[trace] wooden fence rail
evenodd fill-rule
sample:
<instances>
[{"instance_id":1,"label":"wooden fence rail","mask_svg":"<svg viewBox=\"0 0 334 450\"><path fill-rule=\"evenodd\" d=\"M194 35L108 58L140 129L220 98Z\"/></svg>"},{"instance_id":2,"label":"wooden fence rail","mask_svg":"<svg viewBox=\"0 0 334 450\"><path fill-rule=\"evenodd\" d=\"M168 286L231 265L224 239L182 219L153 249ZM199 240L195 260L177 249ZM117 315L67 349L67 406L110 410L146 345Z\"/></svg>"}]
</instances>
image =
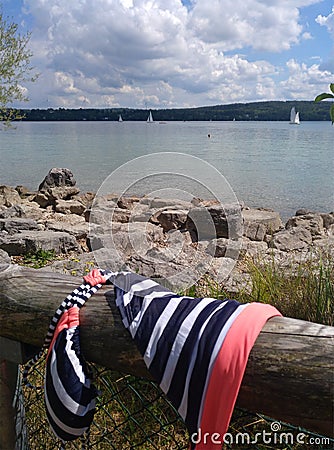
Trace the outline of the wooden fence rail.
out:
<instances>
[{"instance_id":1,"label":"wooden fence rail","mask_svg":"<svg viewBox=\"0 0 334 450\"><path fill-rule=\"evenodd\" d=\"M327 326L289 318L276 317L269 320L260 334L251 352L238 398L237 405L251 411L262 413L283 422L287 422L327 436L333 436L334 327ZM36 270L13 265L2 265L0 269L0 336L26 344L34 345L38 347L42 345L50 320L55 310L67 295L82 282L81 278L40 270ZM135 345L122 324L114 302L113 290L111 286L105 286L89 300L80 313L82 326L81 330L82 348L87 360L100 364L105 367L148 378L150 376Z\"/></svg>"}]
</instances>

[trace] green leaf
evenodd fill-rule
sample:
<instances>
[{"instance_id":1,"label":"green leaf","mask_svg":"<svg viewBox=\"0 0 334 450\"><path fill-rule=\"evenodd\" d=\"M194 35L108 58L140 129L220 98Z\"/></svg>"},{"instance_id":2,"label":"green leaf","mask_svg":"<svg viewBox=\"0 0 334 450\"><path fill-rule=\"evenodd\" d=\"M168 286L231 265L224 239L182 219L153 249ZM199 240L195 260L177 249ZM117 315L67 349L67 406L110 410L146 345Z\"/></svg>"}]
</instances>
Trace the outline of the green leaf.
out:
<instances>
[{"instance_id":1,"label":"green leaf","mask_svg":"<svg viewBox=\"0 0 334 450\"><path fill-rule=\"evenodd\" d=\"M333 94L334 94L334 83L331 83L330 85L330 89Z\"/></svg>"},{"instance_id":2,"label":"green leaf","mask_svg":"<svg viewBox=\"0 0 334 450\"><path fill-rule=\"evenodd\" d=\"M330 98L334 98L334 95L333 94L323 93L321 94L320 94L315 98L315 102L320 102L322 100Z\"/></svg>"},{"instance_id":3,"label":"green leaf","mask_svg":"<svg viewBox=\"0 0 334 450\"><path fill-rule=\"evenodd\" d=\"M334 105L332 105L330 109L330 115L332 123L333 126L334 122Z\"/></svg>"}]
</instances>

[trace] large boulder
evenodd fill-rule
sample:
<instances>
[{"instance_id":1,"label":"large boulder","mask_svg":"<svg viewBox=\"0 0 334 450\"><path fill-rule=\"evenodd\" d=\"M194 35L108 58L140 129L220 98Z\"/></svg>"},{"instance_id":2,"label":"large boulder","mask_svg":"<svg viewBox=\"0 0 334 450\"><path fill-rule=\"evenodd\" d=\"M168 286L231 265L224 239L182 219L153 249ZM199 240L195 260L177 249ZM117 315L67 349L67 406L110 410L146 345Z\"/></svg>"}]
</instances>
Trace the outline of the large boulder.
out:
<instances>
[{"instance_id":1,"label":"large boulder","mask_svg":"<svg viewBox=\"0 0 334 450\"><path fill-rule=\"evenodd\" d=\"M245 236L251 239L260 241L264 239L263 233L267 234L271 234L277 231L283 227L283 225L279 213L271 210L250 208L251 209L245 209L241 212L244 220L244 224Z\"/></svg>"},{"instance_id":2,"label":"large boulder","mask_svg":"<svg viewBox=\"0 0 334 450\"><path fill-rule=\"evenodd\" d=\"M308 229L301 226L297 226L292 228L288 230L283 230L278 232L274 234L270 242L269 241L269 246L277 249L283 251L295 251L307 249L312 243L312 234Z\"/></svg>"},{"instance_id":3,"label":"large boulder","mask_svg":"<svg viewBox=\"0 0 334 450\"><path fill-rule=\"evenodd\" d=\"M81 249L74 236L64 232L42 231L26 231L21 233L17 233L13 235L4 235L0 234L0 249L2 249L12 256L25 254L31 252L35 252L38 250L54 251L56 254L67 253L72 251L80 253Z\"/></svg>"},{"instance_id":4,"label":"large boulder","mask_svg":"<svg viewBox=\"0 0 334 450\"><path fill-rule=\"evenodd\" d=\"M300 215L290 218L287 222L285 228L289 230L296 227L302 227L310 231L312 236L321 236L324 232L323 219L320 214L311 213L311 214Z\"/></svg>"},{"instance_id":5,"label":"large boulder","mask_svg":"<svg viewBox=\"0 0 334 450\"><path fill-rule=\"evenodd\" d=\"M10 218L8 219L0 219L0 231L5 232L10 234L14 234L21 231L34 230L39 230L43 229L41 227L35 220L27 218Z\"/></svg>"},{"instance_id":6,"label":"large boulder","mask_svg":"<svg viewBox=\"0 0 334 450\"><path fill-rule=\"evenodd\" d=\"M190 210L187 217L185 228L191 233L194 240L209 240L217 238L223 238L236 239L241 237L243 228L240 205L224 205L218 204L205 207L195 207Z\"/></svg>"},{"instance_id":7,"label":"large boulder","mask_svg":"<svg viewBox=\"0 0 334 450\"><path fill-rule=\"evenodd\" d=\"M51 188L58 187L64 187L75 186L76 182L73 174L69 169L65 168L52 168L48 173L44 179L40 184L38 188L39 191L46 191Z\"/></svg>"}]
</instances>

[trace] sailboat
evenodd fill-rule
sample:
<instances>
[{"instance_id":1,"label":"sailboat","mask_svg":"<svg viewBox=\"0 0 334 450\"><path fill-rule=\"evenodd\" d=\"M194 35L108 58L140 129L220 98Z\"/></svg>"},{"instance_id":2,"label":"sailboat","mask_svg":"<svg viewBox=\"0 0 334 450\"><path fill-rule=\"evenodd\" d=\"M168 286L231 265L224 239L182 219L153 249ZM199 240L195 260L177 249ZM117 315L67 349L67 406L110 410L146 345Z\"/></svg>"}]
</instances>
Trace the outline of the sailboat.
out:
<instances>
[{"instance_id":1,"label":"sailboat","mask_svg":"<svg viewBox=\"0 0 334 450\"><path fill-rule=\"evenodd\" d=\"M154 122L151 111L150 111L149 115L147 119L148 124L149 123L153 123Z\"/></svg>"},{"instance_id":2,"label":"sailboat","mask_svg":"<svg viewBox=\"0 0 334 450\"><path fill-rule=\"evenodd\" d=\"M121 114L119 114L118 122L122 122L123 120Z\"/></svg>"},{"instance_id":3,"label":"sailboat","mask_svg":"<svg viewBox=\"0 0 334 450\"><path fill-rule=\"evenodd\" d=\"M290 113L290 124L300 124L299 114L298 110L297 113L295 107L292 107Z\"/></svg>"}]
</instances>

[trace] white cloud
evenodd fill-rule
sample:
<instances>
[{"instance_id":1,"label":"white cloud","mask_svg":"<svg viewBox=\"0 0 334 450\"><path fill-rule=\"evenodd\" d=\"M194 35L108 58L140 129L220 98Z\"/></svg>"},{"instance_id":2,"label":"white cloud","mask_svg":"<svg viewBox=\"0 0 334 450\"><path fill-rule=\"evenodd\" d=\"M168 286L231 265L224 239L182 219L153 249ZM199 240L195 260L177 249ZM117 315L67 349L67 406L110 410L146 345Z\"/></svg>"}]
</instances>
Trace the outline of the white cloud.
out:
<instances>
[{"instance_id":1,"label":"white cloud","mask_svg":"<svg viewBox=\"0 0 334 450\"><path fill-rule=\"evenodd\" d=\"M281 87L286 99L304 99L307 92L309 93L308 98L314 99L315 95L312 97L314 91L317 95L321 89L321 86L327 86L332 74L328 71L319 70L319 64L313 64L309 67L304 63L299 63L293 59L292 59L287 62L287 67L289 71L289 75L288 78L280 83Z\"/></svg>"},{"instance_id":2,"label":"white cloud","mask_svg":"<svg viewBox=\"0 0 334 450\"><path fill-rule=\"evenodd\" d=\"M299 8L315 3L321 0L198 0L187 9L180 0L38 0L25 0L25 5L34 18L34 27L31 41L35 64L42 74L37 84L30 88L30 98L44 106L46 99L55 106L79 107L85 105L100 107L107 106L154 107L188 106L281 98L287 93L288 83L277 83L278 77L282 75L282 69L265 60L265 54L283 53L311 37L301 24ZM333 19L331 14L327 17L318 16L318 23L330 29ZM306 67L300 70L304 76L311 76L312 70ZM322 83L323 75L318 67L316 74ZM300 95L310 96L306 89L301 89ZM290 80L293 72L290 61L288 66ZM261 58L256 58L256 52L261 52Z\"/></svg>"},{"instance_id":3,"label":"white cloud","mask_svg":"<svg viewBox=\"0 0 334 450\"><path fill-rule=\"evenodd\" d=\"M316 22L323 26L326 26L330 34L334 37L334 7L333 5L332 12L327 16L318 15L316 19Z\"/></svg>"}]
</instances>

